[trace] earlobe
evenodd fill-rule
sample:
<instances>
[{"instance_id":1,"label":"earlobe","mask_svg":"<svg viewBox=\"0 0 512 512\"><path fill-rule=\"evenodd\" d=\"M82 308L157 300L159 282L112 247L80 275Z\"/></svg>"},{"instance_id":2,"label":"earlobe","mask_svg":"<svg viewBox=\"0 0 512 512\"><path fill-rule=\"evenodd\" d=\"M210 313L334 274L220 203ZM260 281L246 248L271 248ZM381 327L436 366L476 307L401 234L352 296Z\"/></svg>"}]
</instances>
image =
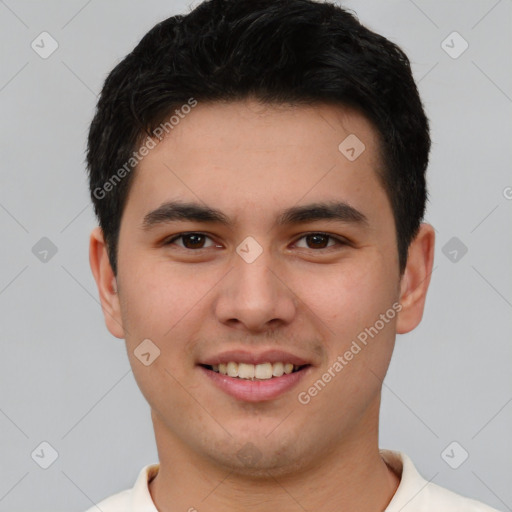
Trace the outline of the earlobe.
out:
<instances>
[{"instance_id":1,"label":"earlobe","mask_svg":"<svg viewBox=\"0 0 512 512\"><path fill-rule=\"evenodd\" d=\"M407 264L400 285L400 303L402 307L397 320L396 329L398 334L403 334L411 331L419 324L422 318L433 266L435 238L435 233L433 227L427 223L422 223L416 237L411 243L409 247Z\"/></svg>"},{"instance_id":2,"label":"earlobe","mask_svg":"<svg viewBox=\"0 0 512 512\"><path fill-rule=\"evenodd\" d=\"M111 334L118 338L124 338L124 331L122 321L118 291L116 278L113 272L108 256L107 248L102 231L100 227L95 227L90 235L89 256L90 265L99 292L99 296L106 325Z\"/></svg>"}]
</instances>

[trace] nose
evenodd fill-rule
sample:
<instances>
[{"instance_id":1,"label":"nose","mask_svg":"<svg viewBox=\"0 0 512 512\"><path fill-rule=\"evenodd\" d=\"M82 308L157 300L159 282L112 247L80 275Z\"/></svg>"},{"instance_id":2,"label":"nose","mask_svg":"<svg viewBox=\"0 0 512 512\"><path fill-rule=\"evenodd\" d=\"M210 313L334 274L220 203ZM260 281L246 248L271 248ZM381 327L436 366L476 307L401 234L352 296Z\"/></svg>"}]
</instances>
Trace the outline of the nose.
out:
<instances>
[{"instance_id":1,"label":"nose","mask_svg":"<svg viewBox=\"0 0 512 512\"><path fill-rule=\"evenodd\" d=\"M253 332L263 332L283 326L291 323L296 314L298 300L287 280L286 274L278 264L272 258L269 250L264 250L255 261L249 262L245 260L237 254L234 255L234 267L221 282L215 307L215 311L219 321L233 328Z\"/></svg>"}]
</instances>

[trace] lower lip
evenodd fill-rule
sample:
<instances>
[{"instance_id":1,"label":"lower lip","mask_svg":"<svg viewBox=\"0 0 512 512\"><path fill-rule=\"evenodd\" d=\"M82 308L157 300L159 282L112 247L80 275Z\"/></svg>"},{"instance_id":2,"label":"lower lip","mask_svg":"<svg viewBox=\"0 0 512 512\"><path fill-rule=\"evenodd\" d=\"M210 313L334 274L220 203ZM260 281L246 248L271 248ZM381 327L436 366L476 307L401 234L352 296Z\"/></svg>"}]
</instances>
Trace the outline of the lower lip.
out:
<instances>
[{"instance_id":1,"label":"lower lip","mask_svg":"<svg viewBox=\"0 0 512 512\"><path fill-rule=\"evenodd\" d=\"M219 389L232 396L237 399L248 402L255 402L271 400L276 398L290 390L301 381L312 366L308 366L298 371L278 377L274 377L267 380L252 380L229 377L200 366L199 367L213 382Z\"/></svg>"}]
</instances>

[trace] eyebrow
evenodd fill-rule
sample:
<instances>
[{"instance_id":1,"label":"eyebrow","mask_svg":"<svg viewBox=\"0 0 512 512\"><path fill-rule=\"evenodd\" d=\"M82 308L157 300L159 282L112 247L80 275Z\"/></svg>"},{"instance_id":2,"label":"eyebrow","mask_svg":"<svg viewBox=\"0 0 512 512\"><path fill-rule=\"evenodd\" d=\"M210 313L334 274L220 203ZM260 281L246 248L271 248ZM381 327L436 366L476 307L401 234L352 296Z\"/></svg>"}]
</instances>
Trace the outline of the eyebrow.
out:
<instances>
[{"instance_id":1,"label":"eyebrow","mask_svg":"<svg viewBox=\"0 0 512 512\"><path fill-rule=\"evenodd\" d=\"M235 224L228 216L221 211L212 207L193 202L173 201L167 201L145 215L142 224L142 229L148 231L157 226L175 221L193 221L213 224L217 223L226 226L231 227ZM317 202L305 205L292 207L282 210L277 217L276 224L280 226L312 222L320 220L331 220L368 226L369 224L367 217L361 212L343 201L331 201L327 202Z\"/></svg>"}]
</instances>

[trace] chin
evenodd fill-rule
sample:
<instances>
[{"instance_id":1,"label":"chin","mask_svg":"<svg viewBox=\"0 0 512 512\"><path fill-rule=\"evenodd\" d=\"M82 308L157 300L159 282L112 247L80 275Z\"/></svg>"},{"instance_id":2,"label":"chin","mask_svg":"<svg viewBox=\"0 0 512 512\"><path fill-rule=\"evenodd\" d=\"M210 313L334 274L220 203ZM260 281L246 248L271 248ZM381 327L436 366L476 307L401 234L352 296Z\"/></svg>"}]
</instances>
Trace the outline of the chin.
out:
<instances>
[{"instance_id":1,"label":"chin","mask_svg":"<svg viewBox=\"0 0 512 512\"><path fill-rule=\"evenodd\" d=\"M271 476L280 476L295 473L306 465L308 458L298 452L296 441L292 439L284 440L277 437L271 441L265 434L257 435L253 432L251 436L246 436L242 439L232 439L228 442L219 444L209 443L204 449L214 463L233 473L259 479L267 479Z\"/></svg>"}]
</instances>

